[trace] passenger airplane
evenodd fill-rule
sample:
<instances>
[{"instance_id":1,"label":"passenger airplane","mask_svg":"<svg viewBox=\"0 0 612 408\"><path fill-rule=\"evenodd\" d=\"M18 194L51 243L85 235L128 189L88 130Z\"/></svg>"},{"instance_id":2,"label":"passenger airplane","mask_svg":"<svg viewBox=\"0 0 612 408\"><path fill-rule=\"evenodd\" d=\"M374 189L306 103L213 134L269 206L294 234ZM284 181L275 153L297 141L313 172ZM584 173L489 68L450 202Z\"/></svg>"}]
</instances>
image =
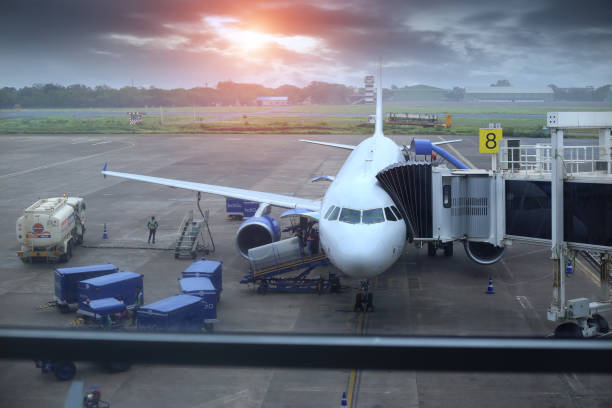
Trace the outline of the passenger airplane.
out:
<instances>
[{"instance_id":1,"label":"passenger airplane","mask_svg":"<svg viewBox=\"0 0 612 408\"><path fill-rule=\"evenodd\" d=\"M275 241L270 217L264 215L270 206L293 209L309 210L304 215L318 221L321 245L330 262L348 276L362 280L362 293L356 294L356 308L364 304L366 310L372 310L372 294L368 292L368 280L382 273L394 264L404 251L407 227L393 201L376 179L376 174L388 166L406 162L401 147L383 134L381 70L380 68L377 92L375 133L356 146L307 140L299 141L353 150L326 192L322 201L221 186L110 171L103 169L103 175L113 176L257 202L261 203L256 216L244 222L237 232L237 247L244 257L249 248Z\"/></svg>"}]
</instances>

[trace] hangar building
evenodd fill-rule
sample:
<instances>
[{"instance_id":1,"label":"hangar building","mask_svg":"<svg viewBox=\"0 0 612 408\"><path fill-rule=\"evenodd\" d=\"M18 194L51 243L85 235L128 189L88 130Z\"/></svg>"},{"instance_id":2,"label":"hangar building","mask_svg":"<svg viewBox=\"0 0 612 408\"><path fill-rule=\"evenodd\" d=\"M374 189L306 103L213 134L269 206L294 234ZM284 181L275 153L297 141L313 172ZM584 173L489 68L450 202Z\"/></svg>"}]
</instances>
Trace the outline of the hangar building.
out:
<instances>
[{"instance_id":1,"label":"hangar building","mask_svg":"<svg viewBox=\"0 0 612 408\"><path fill-rule=\"evenodd\" d=\"M279 96L263 97L261 96L256 98L256 104L260 106L271 106L284 105L288 105L288 97L286 96Z\"/></svg>"},{"instance_id":2,"label":"hangar building","mask_svg":"<svg viewBox=\"0 0 612 408\"><path fill-rule=\"evenodd\" d=\"M549 87L466 87L464 100L470 102L552 102L554 98L554 91Z\"/></svg>"}]
</instances>

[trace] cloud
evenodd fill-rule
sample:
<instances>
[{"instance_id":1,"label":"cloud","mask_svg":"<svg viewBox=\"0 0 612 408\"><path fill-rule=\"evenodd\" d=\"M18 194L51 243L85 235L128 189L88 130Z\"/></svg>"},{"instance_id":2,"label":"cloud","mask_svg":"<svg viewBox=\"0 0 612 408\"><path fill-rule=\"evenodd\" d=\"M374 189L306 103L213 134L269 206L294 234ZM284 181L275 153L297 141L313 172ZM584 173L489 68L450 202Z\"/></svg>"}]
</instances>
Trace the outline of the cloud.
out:
<instances>
[{"instance_id":1,"label":"cloud","mask_svg":"<svg viewBox=\"0 0 612 408\"><path fill-rule=\"evenodd\" d=\"M524 0L493 1L413 0L388 0L374 3L364 0L329 2L280 0L262 1L205 2L193 0L125 0L118 2L94 0L21 1L5 0L0 15L0 46L4 52L0 73L6 85L21 86L35 82L73 83L77 79L91 85L120 83L134 71L151 84L162 87L201 85L204 76L209 83L225 80L260 82L272 86L288 82L304 85L315 79L360 85L365 74L374 72L379 56L385 63L384 85L424 83L445 87L489 84L503 75L517 85L544 85L552 82L568 86L612 82L612 52L612 8L607 1L598 0L580 3L567 0L536 2Z\"/></svg>"}]
</instances>

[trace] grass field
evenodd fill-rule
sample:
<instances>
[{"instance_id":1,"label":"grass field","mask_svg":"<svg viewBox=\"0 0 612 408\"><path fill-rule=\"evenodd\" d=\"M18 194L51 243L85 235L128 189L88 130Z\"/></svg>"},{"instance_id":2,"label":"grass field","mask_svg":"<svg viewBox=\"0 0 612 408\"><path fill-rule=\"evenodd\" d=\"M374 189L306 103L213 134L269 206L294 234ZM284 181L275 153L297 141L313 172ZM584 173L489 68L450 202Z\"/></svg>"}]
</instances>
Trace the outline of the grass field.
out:
<instances>
[{"instance_id":1,"label":"grass field","mask_svg":"<svg viewBox=\"0 0 612 408\"><path fill-rule=\"evenodd\" d=\"M213 107L197 109L198 115L206 121L194 121L192 116L164 116L163 125L158 116L145 116L141 124L131 125L127 116L102 116L87 118L68 116L48 116L0 119L0 134L51 134L74 133L97 134L148 133L280 133L303 134L372 134L374 125L368 123L363 115L373 113L374 107L362 105L310 105L293 107ZM546 122L544 118L515 118L502 115L544 114L549 111L607 110L612 112L612 105L580 107L543 106L505 105L457 105L438 105L386 106L386 112L477 114L481 117L453 117L453 128L428 127L385 124L384 129L387 134L417 134L476 135L480 127L486 127L490 122L501 123L505 135L519 137L538 137L547 136L547 132L542 129ZM190 111L191 107L173 108L175 112ZM336 114L340 116L308 116L313 114ZM232 114L227 117L218 117L219 113ZM81 110L65 110L65 112L81 112ZM138 111L147 111L141 108L134 108ZM262 110L269 112L261 115ZM109 109L110 113L118 109Z\"/></svg>"}]
</instances>

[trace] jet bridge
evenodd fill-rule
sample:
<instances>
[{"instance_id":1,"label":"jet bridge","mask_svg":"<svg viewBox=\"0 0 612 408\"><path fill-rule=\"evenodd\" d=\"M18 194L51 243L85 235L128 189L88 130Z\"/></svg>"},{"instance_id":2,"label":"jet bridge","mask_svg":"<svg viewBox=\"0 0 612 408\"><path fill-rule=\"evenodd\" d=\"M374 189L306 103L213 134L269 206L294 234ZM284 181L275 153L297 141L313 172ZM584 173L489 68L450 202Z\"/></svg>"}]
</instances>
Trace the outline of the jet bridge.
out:
<instances>
[{"instance_id":1,"label":"jet bridge","mask_svg":"<svg viewBox=\"0 0 612 408\"><path fill-rule=\"evenodd\" d=\"M376 177L401 211L407 226L407 240L419 243L427 242L432 256L438 247L448 248L456 240L463 240L467 256L480 264L490 264L502 259L505 246L515 241L523 241L552 247L554 278L553 286L554 296L547 315L550 320L563 322L555 333L560 336L590 336L607 331L607 323L598 313L612 309L610 294L610 258L612 254L612 139L609 132L612 127L612 112L557 112L548 114L548 126L551 130L551 144L521 145L520 140L504 139L499 151L493 158L493 170L451 169L424 161L410 161L390 166L379 173ZM600 299L593 301L583 298L565 300L565 272L568 261L582 252L599 259L600 275ZM599 143L593 145L577 144L563 145L563 129L590 128L599 129ZM414 140L410 151L423 155L431 154L432 146L419 149Z\"/></svg>"}]
</instances>

